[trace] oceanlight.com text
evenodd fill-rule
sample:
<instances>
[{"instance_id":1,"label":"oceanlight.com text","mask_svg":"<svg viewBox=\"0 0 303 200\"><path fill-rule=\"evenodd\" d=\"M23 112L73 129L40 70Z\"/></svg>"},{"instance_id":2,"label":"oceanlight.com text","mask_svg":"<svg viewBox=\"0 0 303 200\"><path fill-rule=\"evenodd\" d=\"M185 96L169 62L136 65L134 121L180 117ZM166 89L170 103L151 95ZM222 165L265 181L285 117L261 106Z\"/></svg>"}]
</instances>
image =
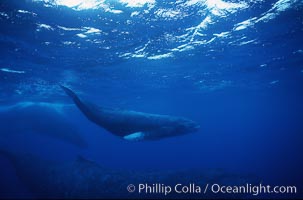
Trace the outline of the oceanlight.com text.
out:
<instances>
[{"instance_id":1,"label":"oceanlight.com text","mask_svg":"<svg viewBox=\"0 0 303 200\"><path fill-rule=\"evenodd\" d=\"M208 183L206 186L206 190L204 191L208 191L208 188L212 193L231 194L251 194L255 196L259 195L260 194L296 194L297 192L297 187L295 186L279 186L263 185L261 182L259 185L245 184L246 185L236 186L231 186L216 184L209 185Z\"/></svg>"},{"instance_id":2,"label":"oceanlight.com text","mask_svg":"<svg viewBox=\"0 0 303 200\"><path fill-rule=\"evenodd\" d=\"M170 185L159 183L149 184L151 183L141 183L137 185L129 184L127 187L127 191L131 193L135 192L139 194L161 194L165 195L176 194L205 194L209 193L218 194L249 194L255 196L262 194L297 194L297 186L279 186L265 185L261 183L256 185L251 184L247 183L242 185L224 185L213 183L215 184L210 184L200 185L195 183L185 184L178 183L174 185Z\"/></svg>"}]
</instances>

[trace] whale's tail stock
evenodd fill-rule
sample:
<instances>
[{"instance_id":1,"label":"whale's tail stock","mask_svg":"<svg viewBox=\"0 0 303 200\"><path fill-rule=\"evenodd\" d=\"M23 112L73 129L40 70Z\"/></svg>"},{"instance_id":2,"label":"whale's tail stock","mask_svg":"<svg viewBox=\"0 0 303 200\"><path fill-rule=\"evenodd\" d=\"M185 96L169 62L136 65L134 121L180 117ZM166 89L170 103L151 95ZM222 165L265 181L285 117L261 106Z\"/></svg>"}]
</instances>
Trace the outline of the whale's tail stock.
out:
<instances>
[{"instance_id":1,"label":"whale's tail stock","mask_svg":"<svg viewBox=\"0 0 303 200\"><path fill-rule=\"evenodd\" d=\"M64 90L66 94L72 98L74 100L78 99L77 95L70 89L60 84L58 85Z\"/></svg>"},{"instance_id":2,"label":"whale's tail stock","mask_svg":"<svg viewBox=\"0 0 303 200\"><path fill-rule=\"evenodd\" d=\"M83 113L89 120L94 121L92 118L91 113L92 112L91 109L92 109L90 105L89 107L87 103L83 103L80 99L76 94L75 92L74 92L70 89L60 84L59 85L65 92L68 96L72 98L72 99L76 105Z\"/></svg>"}]
</instances>

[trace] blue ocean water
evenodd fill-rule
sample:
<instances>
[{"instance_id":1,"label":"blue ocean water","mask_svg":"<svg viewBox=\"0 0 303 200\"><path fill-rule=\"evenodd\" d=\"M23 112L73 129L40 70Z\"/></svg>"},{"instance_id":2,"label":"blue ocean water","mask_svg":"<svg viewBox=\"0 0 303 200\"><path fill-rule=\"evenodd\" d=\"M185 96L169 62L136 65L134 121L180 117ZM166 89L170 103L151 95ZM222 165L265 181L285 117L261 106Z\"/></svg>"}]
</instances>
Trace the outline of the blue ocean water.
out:
<instances>
[{"instance_id":1,"label":"blue ocean water","mask_svg":"<svg viewBox=\"0 0 303 200\"><path fill-rule=\"evenodd\" d=\"M149 194L129 193L126 189L128 184L150 183L172 185L177 181L186 184L194 182L201 185L218 183L232 186L244 184L262 184L274 186L297 186L297 194L244 194L246 198L302 198L303 138L303 0L182 0L174 1L136 0L1 0L0 5L0 84L0 161L1 165L0 198L58 197L99 198L105 197L122 198L243 198L242 194L214 194L210 191L206 194ZM185 117L199 123L199 132L155 141L130 142L117 137L88 120L57 84L72 88L81 98L102 106L159 114Z\"/></svg>"}]
</instances>

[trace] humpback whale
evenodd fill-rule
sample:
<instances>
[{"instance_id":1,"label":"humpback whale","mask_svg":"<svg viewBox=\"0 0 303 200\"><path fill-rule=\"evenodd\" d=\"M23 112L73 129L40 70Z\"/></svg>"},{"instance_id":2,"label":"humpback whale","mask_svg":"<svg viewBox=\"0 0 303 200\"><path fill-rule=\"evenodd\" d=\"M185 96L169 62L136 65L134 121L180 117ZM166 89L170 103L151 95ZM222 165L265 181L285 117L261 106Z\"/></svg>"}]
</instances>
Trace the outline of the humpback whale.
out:
<instances>
[{"instance_id":1,"label":"humpback whale","mask_svg":"<svg viewBox=\"0 0 303 200\"><path fill-rule=\"evenodd\" d=\"M66 142L81 148L86 148L88 145L86 141L83 137L82 133L75 128L73 123L67 119L64 113L67 110L68 106L63 104L57 104L42 102L20 102L15 104L4 106L0 106L0 138L17 138L21 135L30 135L34 134L47 136L56 139Z\"/></svg>"},{"instance_id":2,"label":"humpback whale","mask_svg":"<svg viewBox=\"0 0 303 200\"><path fill-rule=\"evenodd\" d=\"M165 115L152 114L134 111L116 109L108 108L101 107L94 104L85 102L80 99L72 90L62 85L59 85L69 97L70 96L76 105L89 120L102 127L109 132L126 140L132 141L151 140L156 140L169 137L182 135L190 133L195 132L199 129L199 125L193 121L185 118Z\"/></svg>"},{"instance_id":3,"label":"humpback whale","mask_svg":"<svg viewBox=\"0 0 303 200\"><path fill-rule=\"evenodd\" d=\"M73 199L103 199L108 198L113 199L122 198L133 199L144 198L153 199L163 198L164 193L160 191L152 193L145 192L139 193L137 189L135 192L127 192L127 186L131 183L137 187L143 180L147 183L164 183L171 186L181 183L185 186L193 182L202 186L215 179L215 183L221 185L231 184L240 185L248 183L257 184L260 179L243 174L233 173L228 171L216 169L203 169L169 170L157 170L149 171L143 170L111 169L93 160L89 160L82 156L65 160L50 160L46 154L44 158L32 153L19 152L0 144L0 158L2 157L12 164L15 170L15 175L33 195L32 199L60 199L64 198ZM170 198L200 198L202 194L188 193L181 194L172 191ZM229 197L227 193L215 193L208 192L202 197L214 199L219 197L223 199ZM250 194L239 194L235 197L243 198ZM8 183L1 176L0 183ZM153 184L147 187L155 188L159 184ZM14 193L18 194L18 188L13 188ZM29 199L25 195L23 198Z\"/></svg>"}]
</instances>

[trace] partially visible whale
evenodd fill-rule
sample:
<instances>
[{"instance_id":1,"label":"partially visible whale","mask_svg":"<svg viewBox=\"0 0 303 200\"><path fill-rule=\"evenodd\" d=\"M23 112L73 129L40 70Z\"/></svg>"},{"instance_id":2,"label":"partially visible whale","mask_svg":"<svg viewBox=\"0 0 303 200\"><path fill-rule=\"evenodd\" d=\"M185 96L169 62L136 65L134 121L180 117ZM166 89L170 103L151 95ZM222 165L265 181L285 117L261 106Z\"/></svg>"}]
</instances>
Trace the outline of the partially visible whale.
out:
<instances>
[{"instance_id":1,"label":"partially visible whale","mask_svg":"<svg viewBox=\"0 0 303 200\"><path fill-rule=\"evenodd\" d=\"M32 194L35 198L42 199L50 199L75 198L79 199L104 198L117 198L122 195L127 195L128 193L126 189L129 180L133 181L131 174L126 172L121 174L119 171L114 171L104 167L93 161L86 159L82 156L78 156L77 159L68 160L64 161L52 160L47 159L47 156L43 157L30 153L22 153L0 147L0 156L8 159L15 169L17 177ZM1 179L0 183L2 183L9 180ZM18 193L18 187L14 190ZM20 198L30 198L26 196ZM136 175L133 172L132 175Z\"/></svg>"},{"instance_id":2,"label":"partially visible whale","mask_svg":"<svg viewBox=\"0 0 303 200\"><path fill-rule=\"evenodd\" d=\"M123 138L127 140L137 141L142 140L156 140L169 137L183 135L188 133L195 132L199 129L199 125L191 120L179 117L164 115L152 114L140 112L116 109L106 108L100 107L91 103L87 103L83 101L70 89L64 86L60 85L69 97L70 96L76 105L89 120L93 122L102 127L111 133L115 135Z\"/></svg>"},{"instance_id":3,"label":"partially visible whale","mask_svg":"<svg viewBox=\"0 0 303 200\"><path fill-rule=\"evenodd\" d=\"M203 187L208 183L210 184L215 183L221 185L243 185L247 183L260 183L245 174L232 173L224 170L212 169L190 169L179 171L165 170L139 170L111 169L95 161L89 160L82 156L78 156L77 159L60 160L49 160L47 154L43 157L30 153L18 152L8 147L0 145L0 157L6 158L12 165L15 169L17 177L32 194L34 198L43 199L100 199L119 199L123 198L130 199L160 199L164 197L164 193L158 192L145 192L142 190L140 194L137 189L139 184L148 184L152 187L157 183L172 186L182 183L183 186L192 183ZM173 199L192 199L201 198L201 193L195 193L188 192L182 194L172 191L168 196ZM208 192L202 196L209 199L219 198L225 199L232 197L227 193L216 193ZM127 192L127 187L130 183L136 186L136 191L132 192ZM237 198L243 199L252 194L238 194ZM9 182L5 178L1 177L0 184ZM13 188L14 193L18 194L18 188ZM19 196L19 198L30 198L25 196Z\"/></svg>"},{"instance_id":4,"label":"partially visible whale","mask_svg":"<svg viewBox=\"0 0 303 200\"><path fill-rule=\"evenodd\" d=\"M20 103L4 106L0 106L0 138L5 138L7 139L12 137L17 140L19 135L35 135L35 134L47 136L56 139L69 143L81 148L86 148L88 145L86 141L81 132L77 130L72 122L68 120L64 113L67 110L68 106L63 104L57 104L42 102L18 102Z\"/></svg>"}]
</instances>

